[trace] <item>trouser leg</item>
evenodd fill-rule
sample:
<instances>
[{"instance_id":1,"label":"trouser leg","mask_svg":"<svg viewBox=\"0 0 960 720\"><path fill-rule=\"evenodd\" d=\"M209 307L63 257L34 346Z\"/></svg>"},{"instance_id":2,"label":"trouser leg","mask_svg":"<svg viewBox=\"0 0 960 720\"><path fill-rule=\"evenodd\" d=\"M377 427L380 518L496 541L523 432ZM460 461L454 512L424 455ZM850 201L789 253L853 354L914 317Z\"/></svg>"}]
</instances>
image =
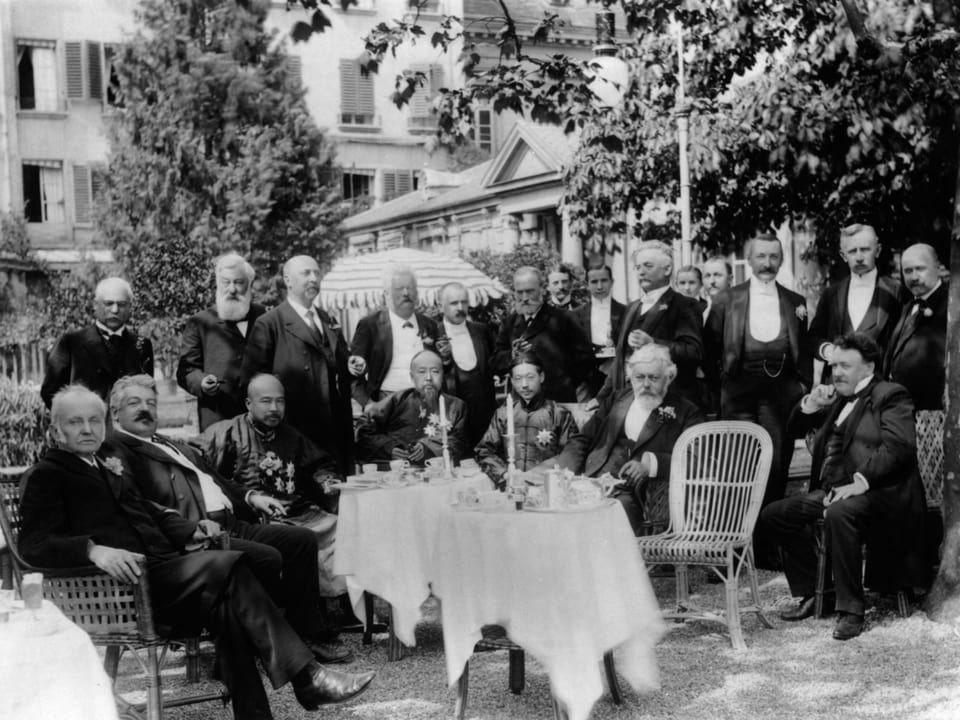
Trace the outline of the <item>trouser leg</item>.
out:
<instances>
[{"instance_id":1,"label":"trouser leg","mask_svg":"<svg viewBox=\"0 0 960 720\"><path fill-rule=\"evenodd\" d=\"M782 554L784 571L793 596L806 597L814 595L816 584L816 574L817 562L811 529L813 525L823 514L823 490L813 492L776 501L762 509L757 526L771 543L774 548L779 547Z\"/></svg>"},{"instance_id":2,"label":"trouser leg","mask_svg":"<svg viewBox=\"0 0 960 720\"><path fill-rule=\"evenodd\" d=\"M217 654L221 678L230 692L236 719L271 718L269 704L255 661L258 656L274 688L280 687L288 682L312 660L313 656L286 621L267 593L246 564L238 562L234 567L220 600L213 610L210 625L216 636Z\"/></svg>"},{"instance_id":3,"label":"trouser leg","mask_svg":"<svg viewBox=\"0 0 960 720\"><path fill-rule=\"evenodd\" d=\"M826 540L829 550L837 601L836 610L863 616L865 607L862 574L863 570L863 558L862 545L866 530L867 512L869 501L866 496L860 495L835 502L828 507L825 518Z\"/></svg>"}]
</instances>

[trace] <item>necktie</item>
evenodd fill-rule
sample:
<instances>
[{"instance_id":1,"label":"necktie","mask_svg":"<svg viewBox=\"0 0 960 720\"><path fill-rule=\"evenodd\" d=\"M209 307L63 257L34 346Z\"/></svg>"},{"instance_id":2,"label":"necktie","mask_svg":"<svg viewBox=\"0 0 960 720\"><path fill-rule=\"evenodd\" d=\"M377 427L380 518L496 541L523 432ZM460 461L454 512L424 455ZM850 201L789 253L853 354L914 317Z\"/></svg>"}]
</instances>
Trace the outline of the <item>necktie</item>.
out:
<instances>
[{"instance_id":1,"label":"necktie","mask_svg":"<svg viewBox=\"0 0 960 720\"><path fill-rule=\"evenodd\" d=\"M329 366L334 367L336 363L329 343L325 333L321 329L318 316L313 308L307 310L307 321L315 341L321 349Z\"/></svg>"}]
</instances>

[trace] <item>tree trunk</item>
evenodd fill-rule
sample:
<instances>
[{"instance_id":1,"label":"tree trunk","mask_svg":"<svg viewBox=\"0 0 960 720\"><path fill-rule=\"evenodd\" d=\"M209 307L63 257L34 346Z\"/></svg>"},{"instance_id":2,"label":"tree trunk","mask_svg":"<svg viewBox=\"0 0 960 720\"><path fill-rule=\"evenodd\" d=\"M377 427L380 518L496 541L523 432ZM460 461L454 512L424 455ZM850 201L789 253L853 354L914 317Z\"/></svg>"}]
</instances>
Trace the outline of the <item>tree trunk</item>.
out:
<instances>
[{"instance_id":1,"label":"tree trunk","mask_svg":"<svg viewBox=\"0 0 960 720\"><path fill-rule=\"evenodd\" d=\"M927 610L931 618L943 622L960 623L960 343L948 341L946 349L946 412L944 434L944 467L942 508L944 531L939 570L928 599ZM955 188L954 215L949 264L950 270L949 299L946 338L960 339L960 157L958 157L958 176ZM955 131L960 130L960 108L954 112Z\"/></svg>"}]
</instances>

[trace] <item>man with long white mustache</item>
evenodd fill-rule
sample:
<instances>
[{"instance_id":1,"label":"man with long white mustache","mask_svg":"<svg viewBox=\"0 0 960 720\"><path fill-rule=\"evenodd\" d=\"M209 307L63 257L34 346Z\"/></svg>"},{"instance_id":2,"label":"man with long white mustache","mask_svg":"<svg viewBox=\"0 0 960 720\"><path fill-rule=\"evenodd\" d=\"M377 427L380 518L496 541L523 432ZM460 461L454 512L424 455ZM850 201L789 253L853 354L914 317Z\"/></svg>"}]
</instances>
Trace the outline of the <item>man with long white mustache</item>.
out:
<instances>
[{"instance_id":1,"label":"man with long white mustache","mask_svg":"<svg viewBox=\"0 0 960 720\"><path fill-rule=\"evenodd\" d=\"M669 479L672 449L681 433L690 426L704 422L705 416L698 407L669 388L677 373L668 347L650 342L634 352L627 361L626 373L630 386L621 390L587 422L582 431L573 437L557 457L543 463L542 468L557 465L594 478L608 473L622 480L613 493L624 507L635 534L640 535L644 521L660 521L666 518L651 517L648 511L653 499L666 492Z\"/></svg>"},{"instance_id":2,"label":"man with long white mustache","mask_svg":"<svg viewBox=\"0 0 960 720\"><path fill-rule=\"evenodd\" d=\"M181 339L181 352L177 372L178 384L197 398L200 431L218 421L232 418L243 412L243 396L240 385L240 371L249 333L255 322L265 311L264 307L252 302L252 288L255 272L252 266L236 253L229 253L218 258L215 263L216 293L215 305L198 313L187 320Z\"/></svg>"}]
</instances>

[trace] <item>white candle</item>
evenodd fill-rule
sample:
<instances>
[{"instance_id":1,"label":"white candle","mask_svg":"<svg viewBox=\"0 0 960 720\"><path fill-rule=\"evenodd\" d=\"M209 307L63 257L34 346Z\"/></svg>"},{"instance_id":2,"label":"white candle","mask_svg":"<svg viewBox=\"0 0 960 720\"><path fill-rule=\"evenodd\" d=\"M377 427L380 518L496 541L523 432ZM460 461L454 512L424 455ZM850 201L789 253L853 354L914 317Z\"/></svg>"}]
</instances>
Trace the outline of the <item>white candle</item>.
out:
<instances>
[{"instance_id":1,"label":"white candle","mask_svg":"<svg viewBox=\"0 0 960 720\"><path fill-rule=\"evenodd\" d=\"M512 396L508 389L506 400L507 430L507 448L507 458L513 460L515 457L515 446L514 442L515 436L514 408Z\"/></svg>"},{"instance_id":2,"label":"white candle","mask_svg":"<svg viewBox=\"0 0 960 720\"><path fill-rule=\"evenodd\" d=\"M442 458L446 475L449 476L452 470L452 465L448 445L447 417L446 414L445 399L441 392L439 396L439 410L442 446Z\"/></svg>"},{"instance_id":3,"label":"white candle","mask_svg":"<svg viewBox=\"0 0 960 720\"><path fill-rule=\"evenodd\" d=\"M441 393L439 396L439 414L441 427L445 432L446 424L446 418L445 399Z\"/></svg>"}]
</instances>

